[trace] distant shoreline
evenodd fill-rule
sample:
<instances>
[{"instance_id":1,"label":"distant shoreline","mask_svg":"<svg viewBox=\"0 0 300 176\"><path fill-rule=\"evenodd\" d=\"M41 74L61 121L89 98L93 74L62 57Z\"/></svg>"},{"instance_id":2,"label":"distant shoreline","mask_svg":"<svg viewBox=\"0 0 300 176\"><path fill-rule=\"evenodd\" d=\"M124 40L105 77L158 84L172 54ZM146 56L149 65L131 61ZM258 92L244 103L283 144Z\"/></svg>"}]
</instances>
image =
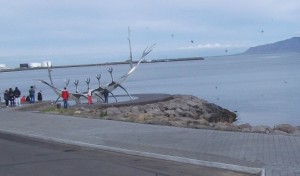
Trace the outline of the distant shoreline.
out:
<instances>
[{"instance_id":1,"label":"distant shoreline","mask_svg":"<svg viewBox=\"0 0 300 176\"><path fill-rule=\"evenodd\" d=\"M89 64L70 65L54 66L50 67L53 68L63 68L80 67L98 66L111 65L115 65L128 64L128 62L127 61L124 61L120 62L109 62L105 63ZM141 62L143 63L153 63L166 62L170 62L187 61L191 61L204 60L204 58L202 57L194 57L190 58L186 58L168 59L163 59L149 60L145 60ZM0 70L0 72L5 72L22 71L33 70L48 69L45 67L38 67L34 68L23 68L5 69ZM133 61L133 63L136 63L138 61Z\"/></svg>"}]
</instances>

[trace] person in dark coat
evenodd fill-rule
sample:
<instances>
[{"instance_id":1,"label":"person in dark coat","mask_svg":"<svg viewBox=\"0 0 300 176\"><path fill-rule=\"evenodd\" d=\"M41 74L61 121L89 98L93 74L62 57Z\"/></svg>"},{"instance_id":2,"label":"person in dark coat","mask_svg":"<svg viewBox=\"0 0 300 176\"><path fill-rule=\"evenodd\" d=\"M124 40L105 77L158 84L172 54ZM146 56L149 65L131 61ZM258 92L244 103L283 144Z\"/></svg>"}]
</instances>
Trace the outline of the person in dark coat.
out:
<instances>
[{"instance_id":1,"label":"person in dark coat","mask_svg":"<svg viewBox=\"0 0 300 176\"><path fill-rule=\"evenodd\" d=\"M41 92L43 91L39 91L37 95L37 97L38 101L42 101L42 93Z\"/></svg>"},{"instance_id":2,"label":"person in dark coat","mask_svg":"<svg viewBox=\"0 0 300 176\"><path fill-rule=\"evenodd\" d=\"M108 99L109 91L105 88L103 92L104 97L105 99L105 103L108 103Z\"/></svg>"},{"instance_id":3,"label":"person in dark coat","mask_svg":"<svg viewBox=\"0 0 300 176\"><path fill-rule=\"evenodd\" d=\"M11 107L15 105L15 101L14 103L15 98L14 91L11 89L13 88L9 88L9 92L8 90L10 104Z\"/></svg>"},{"instance_id":4,"label":"person in dark coat","mask_svg":"<svg viewBox=\"0 0 300 176\"><path fill-rule=\"evenodd\" d=\"M32 85L29 90L30 104L31 104L35 102L35 91Z\"/></svg>"},{"instance_id":5,"label":"person in dark coat","mask_svg":"<svg viewBox=\"0 0 300 176\"><path fill-rule=\"evenodd\" d=\"M20 106L21 104L20 98L21 94L20 90L19 90L17 86L14 91L15 101L16 106Z\"/></svg>"},{"instance_id":6,"label":"person in dark coat","mask_svg":"<svg viewBox=\"0 0 300 176\"><path fill-rule=\"evenodd\" d=\"M8 90L5 90L4 94L4 98L6 107L8 107L9 103L9 94Z\"/></svg>"},{"instance_id":7,"label":"person in dark coat","mask_svg":"<svg viewBox=\"0 0 300 176\"><path fill-rule=\"evenodd\" d=\"M30 102L30 97L29 94L26 98L26 102Z\"/></svg>"}]
</instances>

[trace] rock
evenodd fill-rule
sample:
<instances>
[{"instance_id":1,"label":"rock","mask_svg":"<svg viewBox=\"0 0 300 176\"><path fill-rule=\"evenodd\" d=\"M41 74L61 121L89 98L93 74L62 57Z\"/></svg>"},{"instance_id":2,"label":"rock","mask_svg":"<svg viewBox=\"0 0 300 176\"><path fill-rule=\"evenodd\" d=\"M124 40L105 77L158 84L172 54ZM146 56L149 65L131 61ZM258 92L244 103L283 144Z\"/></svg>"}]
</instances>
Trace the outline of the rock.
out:
<instances>
[{"instance_id":1,"label":"rock","mask_svg":"<svg viewBox=\"0 0 300 176\"><path fill-rule=\"evenodd\" d=\"M295 132L297 128L288 124L281 124L276 126L275 125L274 130L278 130L288 133L294 133Z\"/></svg>"},{"instance_id":2,"label":"rock","mask_svg":"<svg viewBox=\"0 0 300 176\"><path fill-rule=\"evenodd\" d=\"M131 119L135 122L142 123L147 123L152 121L153 120L153 116L150 114L145 113L141 114L137 114L133 113L132 115L133 119Z\"/></svg>"},{"instance_id":3,"label":"rock","mask_svg":"<svg viewBox=\"0 0 300 176\"><path fill-rule=\"evenodd\" d=\"M195 126L199 125L197 121L191 120L187 120L186 123L187 127L194 128L195 128Z\"/></svg>"},{"instance_id":4,"label":"rock","mask_svg":"<svg viewBox=\"0 0 300 176\"><path fill-rule=\"evenodd\" d=\"M225 123L224 123L219 122L215 124L214 128L219 130L223 130L223 131L228 129L228 125Z\"/></svg>"},{"instance_id":5,"label":"rock","mask_svg":"<svg viewBox=\"0 0 300 176\"><path fill-rule=\"evenodd\" d=\"M186 102L188 106L194 107L194 108L198 106L199 106L199 102L198 102L191 100L187 100Z\"/></svg>"},{"instance_id":6,"label":"rock","mask_svg":"<svg viewBox=\"0 0 300 176\"><path fill-rule=\"evenodd\" d=\"M144 112L145 113L151 114L155 116L159 116L163 115L163 113L160 109L156 108L158 109L145 109Z\"/></svg>"},{"instance_id":7,"label":"rock","mask_svg":"<svg viewBox=\"0 0 300 176\"><path fill-rule=\"evenodd\" d=\"M237 117L238 116L234 113L226 109L221 108L221 107L211 103L207 103L206 106L206 110L208 114L212 114L211 115L208 119L209 122L227 122L232 123L236 121Z\"/></svg>"},{"instance_id":8,"label":"rock","mask_svg":"<svg viewBox=\"0 0 300 176\"><path fill-rule=\"evenodd\" d=\"M91 110L89 108L81 107L80 106L79 110L85 112L89 112Z\"/></svg>"},{"instance_id":9,"label":"rock","mask_svg":"<svg viewBox=\"0 0 300 176\"><path fill-rule=\"evenodd\" d=\"M119 108L114 107L110 107L108 108L107 109L107 114L108 116L112 116L118 114L120 114L121 110L120 112Z\"/></svg>"},{"instance_id":10,"label":"rock","mask_svg":"<svg viewBox=\"0 0 300 176\"><path fill-rule=\"evenodd\" d=\"M289 134L285 132L280 130L275 130L271 133L273 134L282 135L286 135Z\"/></svg>"},{"instance_id":11,"label":"rock","mask_svg":"<svg viewBox=\"0 0 300 176\"><path fill-rule=\"evenodd\" d=\"M272 130L269 126L262 125L258 125L260 126L253 126L251 132L262 133L268 134L273 131Z\"/></svg>"},{"instance_id":12,"label":"rock","mask_svg":"<svg viewBox=\"0 0 300 176\"><path fill-rule=\"evenodd\" d=\"M166 116L169 117L177 117L176 112L173 110L166 110L165 113Z\"/></svg>"},{"instance_id":13,"label":"rock","mask_svg":"<svg viewBox=\"0 0 300 176\"><path fill-rule=\"evenodd\" d=\"M195 114L189 111L181 111L183 112L179 113L180 116L185 117L190 117L194 119L196 119L197 115L198 114Z\"/></svg>"},{"instance_id":14,"label":"rock","mask_svg":"<svg viewBox=\"0 0 300 176\"><path fill-rule=\"evenodd\" d=\"M208 122L209 120L209 119L211 116L212 115L206 112L204 112L204 113L199 115L198 113L199 117L202 118L203 118L207 120Z\"/></svg>"},{"instance_id":15,"label":"rock","mask_svg":"<svg viewBox=\"0 0 300 176\"><path fill-rule=\"evenodd\" d=\"M187 126L186 122L182 121L171 121L169 122L171 126L180 127L187 127Z\"/></svg>"},{"instance_id":16,"label":"rock","mask_svg":"<svg viewBox=\"0 0 300 176\"><path fill-rule=\"evenodd\" d=\"M185 104L182 104L180 108L184 111L189 111L190 109L189 105Z\"/></svg>"},{"instance_id":17,"label":"rock","mask_svg":"<svg viewBox=\"0 0 300 176\"><path fill-rule=\"evenodd\" d=\"M178 108L174 111L181 116L181 114L185 113L184 112L181 108Z\"/></svg>"},{"instance_id":18,"label":"rock","mask_svg":"<svg viewBox=\"0 0 300 176\"><path fill-rule=\"evenodd\" d=\"M169 121L166 117L162 116L156 116L158 117L154 117L151 122L150 124L159 125L161 125L170 126L172 122Z\"/></svg>"},{"instance_id":19,"label":"rock","mask_svg":"<svg viewBox=\"0 0 300 176\"><path fill-rule=\"evenodd\" d=\"M139 107L137 106L132 106L130 110L130 112L135 113L142 113L139 111Z\"/></svg>"},{"instance_id":20,"label":"rock","mask_svg":"<svg viewBox=\"0 0 300 176\"><path fill-rule=\"evenodd\" d=\"M207 126L209 125L209 122L207 120L203 119L198 119L197 122L198 127L199 125L204 126L204 125Z\"/></svg>"},{"instance_id":21,"label":"rock","mask_svg":"<svg viewBox=\"0 0 300 176\"><path fill-rule=\"evenodd\" d=\"M297 136L300 136L300 129L297 129L293 134Z\"/></svg>"},{"instance_id":22,"label":"rock","mask_svg":"<svg viewBox=\"0 0 300 176\"><path fill-rule=\"evenodd\" d=\"M81 114L81 111L77 110L73 112L75 113L73 114Z\"/></svg>"},{"instance_id":23,"label":"rock","mask_svg":"<svg viewBox=\"0 0 300 176\"><path fill-rule=\"evenodd\" d=\"M238 129L240 129L240 131L245 132L251 132L251 130L252 126L248 123L244 124L242 124L237 126Z\"/></svg>"},{"instance_id":24,"label":"rock","mask_svg":"<svg viewBox=\"0 0 300 176\"><path fill-rule=\"evenodd\" d=\"M165 110L174 110L179 107L181 106L177 105L179 104L174 102L170 102L168 103L164 103L163 106Z\"/></svg>"}]
</instances>

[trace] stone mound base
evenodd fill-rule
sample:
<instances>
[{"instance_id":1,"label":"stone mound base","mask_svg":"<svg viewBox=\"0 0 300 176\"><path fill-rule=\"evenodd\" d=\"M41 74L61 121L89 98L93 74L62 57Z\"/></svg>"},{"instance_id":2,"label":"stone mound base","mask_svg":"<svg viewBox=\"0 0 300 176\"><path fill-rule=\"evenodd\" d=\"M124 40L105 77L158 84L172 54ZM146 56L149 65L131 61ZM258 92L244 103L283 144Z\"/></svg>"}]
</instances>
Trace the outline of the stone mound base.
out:
<instances>
[{"instance_id":1,"label":"stone mound base","mask_svg":"<svg viewBox=\"0 0 300 176\"><path fill-rule=\"evenodd\" d=\"M249 124L245 124L237 125L233 123L237 120L237 116L235 113L214 104L190 95L170 95L164 94L164 96L155 95L159 97L157 97L146 95L142 95L143 98L134 101L134 103L125 102L114 104L99 104L89 105L83 104L79 106L71 106L68 110L58 109L56 105L49 102L44 102L26 106L22 108L23 110L38 111L48 113L75 116L86 118L113 120L139 123L161 125L191 128L211 129L229 131L253 132L256 133L291 135L300 135L300 127L296 127L288 124L283 124L272 127L262 125L256 126L252 126Z\"/></svg>"}]
</instances>

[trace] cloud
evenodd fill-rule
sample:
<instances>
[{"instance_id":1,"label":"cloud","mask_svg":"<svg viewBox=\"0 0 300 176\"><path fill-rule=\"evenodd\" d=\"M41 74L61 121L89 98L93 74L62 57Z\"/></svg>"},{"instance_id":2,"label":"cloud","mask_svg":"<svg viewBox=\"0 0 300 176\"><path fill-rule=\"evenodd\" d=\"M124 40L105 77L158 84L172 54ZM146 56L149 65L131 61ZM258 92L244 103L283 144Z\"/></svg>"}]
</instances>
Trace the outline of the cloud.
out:
<instances>
[{"instance_id":1,"label":"cloud","mask_svg":"<svg viewBox=\"0 0 300 176\"><path fill-rule=\"evenodd\" d=\"M209 49L224 48L241 48L244 46L238 45L233 45L225 44L215 43L213 44L203 44L193 45L181 47L177 48L180 50L190 50L205 49Z\"/></svg>"},{"instance_id":2,"label":"cloud","mask_svg":"<svg viewBox=\"0 0 300 176\"><path fill-rule=\"evenodd\" d=\"M158 43L156 50L189 50L193 49L210 50L214 48L236 48L248 45L256 45L284 39L288 36L295 35L295 31L299 30L300 26L298 22L300 18L300 1L290 0L254 0L250 1L230 0L223 1L215 0L166 0L132 0L128 1L120 0L87 0L83 1L65 0L22 0L18 1L2 1L0 8L0 43L1 55L7 55L27 53L52 53L56 54L87 52L96 52L97 48L103 52L109 52L122 49L127 52L127 26L131 26L133 48L142 48L153 43ZM259 32L263 29L265 31L264 36ZM189 46L191 40L197 41ZM300 35L298 31L296 35Z\"/></svg>"}]
</instances>

